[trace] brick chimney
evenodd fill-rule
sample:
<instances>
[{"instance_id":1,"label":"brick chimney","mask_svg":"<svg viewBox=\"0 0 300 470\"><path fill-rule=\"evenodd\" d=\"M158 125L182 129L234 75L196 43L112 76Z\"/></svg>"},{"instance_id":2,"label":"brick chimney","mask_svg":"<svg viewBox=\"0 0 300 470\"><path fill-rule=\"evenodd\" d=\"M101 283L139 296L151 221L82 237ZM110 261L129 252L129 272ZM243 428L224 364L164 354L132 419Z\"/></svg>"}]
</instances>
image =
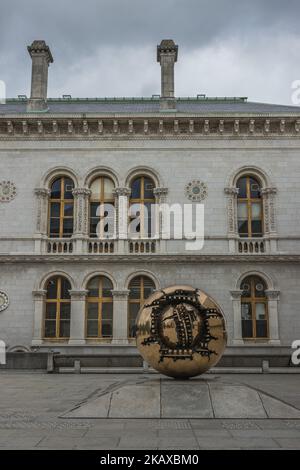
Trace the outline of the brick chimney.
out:
<instances>
[{"instance_id":1,"label":"brick chimney","mask_svg":"<svg viewBox=\"0 0 300 470\"><path fill-rule=\"evenodd\" d=\"M178 51L178 47L172 39L164 39L157 47L157 60L161 66L161 91L160 110L172 110L176 109L176 100L174 94L174 65L177 60Z\"/></svg>"},{"instance_id":2,"label":"brick chimney","mask_svg":"<svg viewBox=\"0 0 300 470\"><path fill-rule=\"evenodd\" d=\"M47 97L48 75L48 70L49 64L53 62L53 58L50 49L43 40L35 40L31 45L27 47L29 53L32 59L31 95L27 107L27 111L32 112L39 112L47 111Z\"/></svg>"}]
</instances>

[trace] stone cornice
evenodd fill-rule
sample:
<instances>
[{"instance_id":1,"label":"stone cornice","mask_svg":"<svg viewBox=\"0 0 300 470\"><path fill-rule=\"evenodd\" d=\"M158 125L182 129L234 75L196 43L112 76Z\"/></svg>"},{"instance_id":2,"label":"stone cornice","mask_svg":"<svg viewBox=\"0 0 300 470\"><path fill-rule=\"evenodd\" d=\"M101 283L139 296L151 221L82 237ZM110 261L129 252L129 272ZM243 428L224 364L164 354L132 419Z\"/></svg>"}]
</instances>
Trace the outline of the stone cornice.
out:
<instances>
[{"instance_id":1,"label":"stone cornice","mask_svg":"<svg viewBox=\"0 0 300 470\"><path fill-rule=\"evenodd\" d=\"M0 255L0 264L9 263L66 263L70 262L89 263L110 263L114 262L131 263L137 263L154 262L167 264L180 263L196 264L207 263L259 263L263 264L268 263L300 263L300 254L254 254L250 255L246 254L197 254L193 253L189 255L183 255L171 254L166 255L162 254L139 254L117 255L119 254L110 254L56 254L47 254L43 255L31 254L11 254L13 255L4 254Z\"/></svg>"},{"instance_id":2,"label":"stone cornice","mask_svg":"<svg viewBox=\"0 0 300 470\"><path fill-rule=\"evenodd\" d=\"M300 115L296 114L280 116L257 115L253 118L244 116L238 117L234 115L214 116L205 115L201 116L180 115L174 116L156 114L152 116L138 116L122 115L104 116L60 115L56 116L24 115L0 116L0 140L65 140L76 139L80 140L109 139L128 139L132 140L149 139L171 139L183 140L205 138L229 138L233 139L248 138L300 137Z\"/></svg>"}]
</instances>

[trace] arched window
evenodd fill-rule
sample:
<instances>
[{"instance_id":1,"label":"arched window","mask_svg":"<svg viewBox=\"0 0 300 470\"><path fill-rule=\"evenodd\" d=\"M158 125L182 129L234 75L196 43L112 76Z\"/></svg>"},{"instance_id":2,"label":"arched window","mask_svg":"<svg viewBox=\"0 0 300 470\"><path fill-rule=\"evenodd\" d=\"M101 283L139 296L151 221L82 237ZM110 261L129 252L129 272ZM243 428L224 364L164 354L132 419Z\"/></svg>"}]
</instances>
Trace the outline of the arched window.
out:
<instances>
[{"instance_id":1,"label":"arched window","mask_svg":"<svg viewBox=\"0 0 300 470\"><path fill-rule=\"evenodd\" d=\"M113 333L113 301L112 292L113 286L111 280L104 276L96 276L89 281L87 285L88 294L87 295L86 318L86 338L111 338Z\"/></svg>"},{"instance_id":2,"label":"arched window","mask_svg":"<svg viewBox=\"0 0 300 470\"><path fill-rule=\"evenodd\" d=\"M261 194L261 185L257 179L251 176L243 176L237 181L238 195L238 205L237 209L238 229L240 237L263 237L263 208Z\"/></svg>"},{"instance_id":3,"label":"arched window","mask_svg":"<svg viewBox=\"0 0 300 470\"><path fill-rule=\"evenodd\" d=\"M51 191L49 203L49 236L53 238L68 238L72 236L73 232L73 214L74 204L72 191L74 188L74 182L68 177L63 176L54 180L51 186Z\"/></svg>"},{"instance_id":4,"label":"arched window","mask_svg":"<svg viewBox=\"0 0 300 470\"><path fill-rule=\"evenodd\" d=\"M249 276L242 281L241 286L242 293L241 302L242 330L242 336L246 339L251 339L268 338L269 335L268 330L268 303L266 295L266 285L263 279L258 276Z\"/></svg>"},{"instance_id":5,"label":"arched window","mask_svg":"<svg viewBox=\"0 0 300 470\"><path fill-rule=\"evenodd\" d=\"M133 180L131 184L130 207L130 216L131 222L134 218L137 221L132 226L131 234L143 238L147 238L153 236L155 232L155 228L152 225L152 212L155 202L154 189L155 185L152 179L147 176L138 176Z\"/></svg>"},{"instance_id":6,"label":"arched window","mask_svg":"<svg viewBox=\"0 0 300 470\"><path fill-rule=\"evenodd\" d=\"M136 336L136 325L135 325L138 312L139 312L140 308L144 302L152 293L155 289L155 285L152 279L145 276L137 276L132 279L129 284L129 294L128 317L128 336L131 338Z\"/></svg>"},{"instance_id":7,"label":"arched window","mask_svg":"<svg viewBox=\"0 0 300 470\"><path fill-rule=\"evenodd\" d=\"M90 237L96 238L111 238L114 234L114 206L115 202L114 189L114 182L108 177L101 176L95 179L90 186L91 191L90 202L90 229L89 227Z\"/></svg>"},{"instance_id":8,"label":"arched window","mask_svg":"<svg viewBox=\"0 0 300 470\"><path fill-rule=\"evenodd\" d=\"M61 276L56 276L50 279L49 279L46 285L46 299L44 325L44 338L54 339L69 338L70 333L71 300L69 291L71 288L70 282L65 278Z\"/></svg>"}]
</instances>

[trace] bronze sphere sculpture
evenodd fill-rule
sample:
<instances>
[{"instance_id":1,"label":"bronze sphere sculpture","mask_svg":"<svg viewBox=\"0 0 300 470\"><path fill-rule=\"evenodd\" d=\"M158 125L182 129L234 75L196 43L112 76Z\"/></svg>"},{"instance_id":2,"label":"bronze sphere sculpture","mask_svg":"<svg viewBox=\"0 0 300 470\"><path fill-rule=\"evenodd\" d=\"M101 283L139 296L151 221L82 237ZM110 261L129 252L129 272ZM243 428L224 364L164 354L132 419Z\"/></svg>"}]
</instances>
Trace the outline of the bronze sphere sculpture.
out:
<instances>
[{"instance_id":1,"label":"bronze sphere sculpture","mask_svg":"<svg viewBox=\"0 0 300 470\"><path fill-rule=\"evenodd\" d=\"M188 286L173 286L155 292L146 300L139 312L136 324L137 330L136 334L137 348L146 362L160 373L176 378L187 378L199 375L216 365L223 353L227 342L227 336L224 316L220 308L213 299L202 291Z\"/></svg>"}]
</instances>

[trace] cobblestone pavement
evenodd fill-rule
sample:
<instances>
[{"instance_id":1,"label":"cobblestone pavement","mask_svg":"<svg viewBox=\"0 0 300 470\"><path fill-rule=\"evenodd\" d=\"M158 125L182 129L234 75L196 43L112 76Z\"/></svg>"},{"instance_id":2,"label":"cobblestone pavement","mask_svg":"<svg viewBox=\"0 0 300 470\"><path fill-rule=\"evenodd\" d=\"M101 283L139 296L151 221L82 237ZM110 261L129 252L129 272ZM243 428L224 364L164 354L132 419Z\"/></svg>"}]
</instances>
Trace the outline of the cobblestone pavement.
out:
<instances>
[{"instance_id":1,"label":"cobblestone pavement","mask_svg":"<svg viewBox=\"0 0 300 470\"><path fill-rule=\"evenodd\" d=\"M98 395L102 390L129 380L139 379L141 375L118 374L96 375L51 375L43 373L0 371L0 449L147 449L191 449L300 449L300 419L177 419L134 419L67 419L62 416L77 405ZM226 382L245 384L275 397L284 403L300 409L300 375L254 375L226 375Z\"/></svg>"}]
</instances>

